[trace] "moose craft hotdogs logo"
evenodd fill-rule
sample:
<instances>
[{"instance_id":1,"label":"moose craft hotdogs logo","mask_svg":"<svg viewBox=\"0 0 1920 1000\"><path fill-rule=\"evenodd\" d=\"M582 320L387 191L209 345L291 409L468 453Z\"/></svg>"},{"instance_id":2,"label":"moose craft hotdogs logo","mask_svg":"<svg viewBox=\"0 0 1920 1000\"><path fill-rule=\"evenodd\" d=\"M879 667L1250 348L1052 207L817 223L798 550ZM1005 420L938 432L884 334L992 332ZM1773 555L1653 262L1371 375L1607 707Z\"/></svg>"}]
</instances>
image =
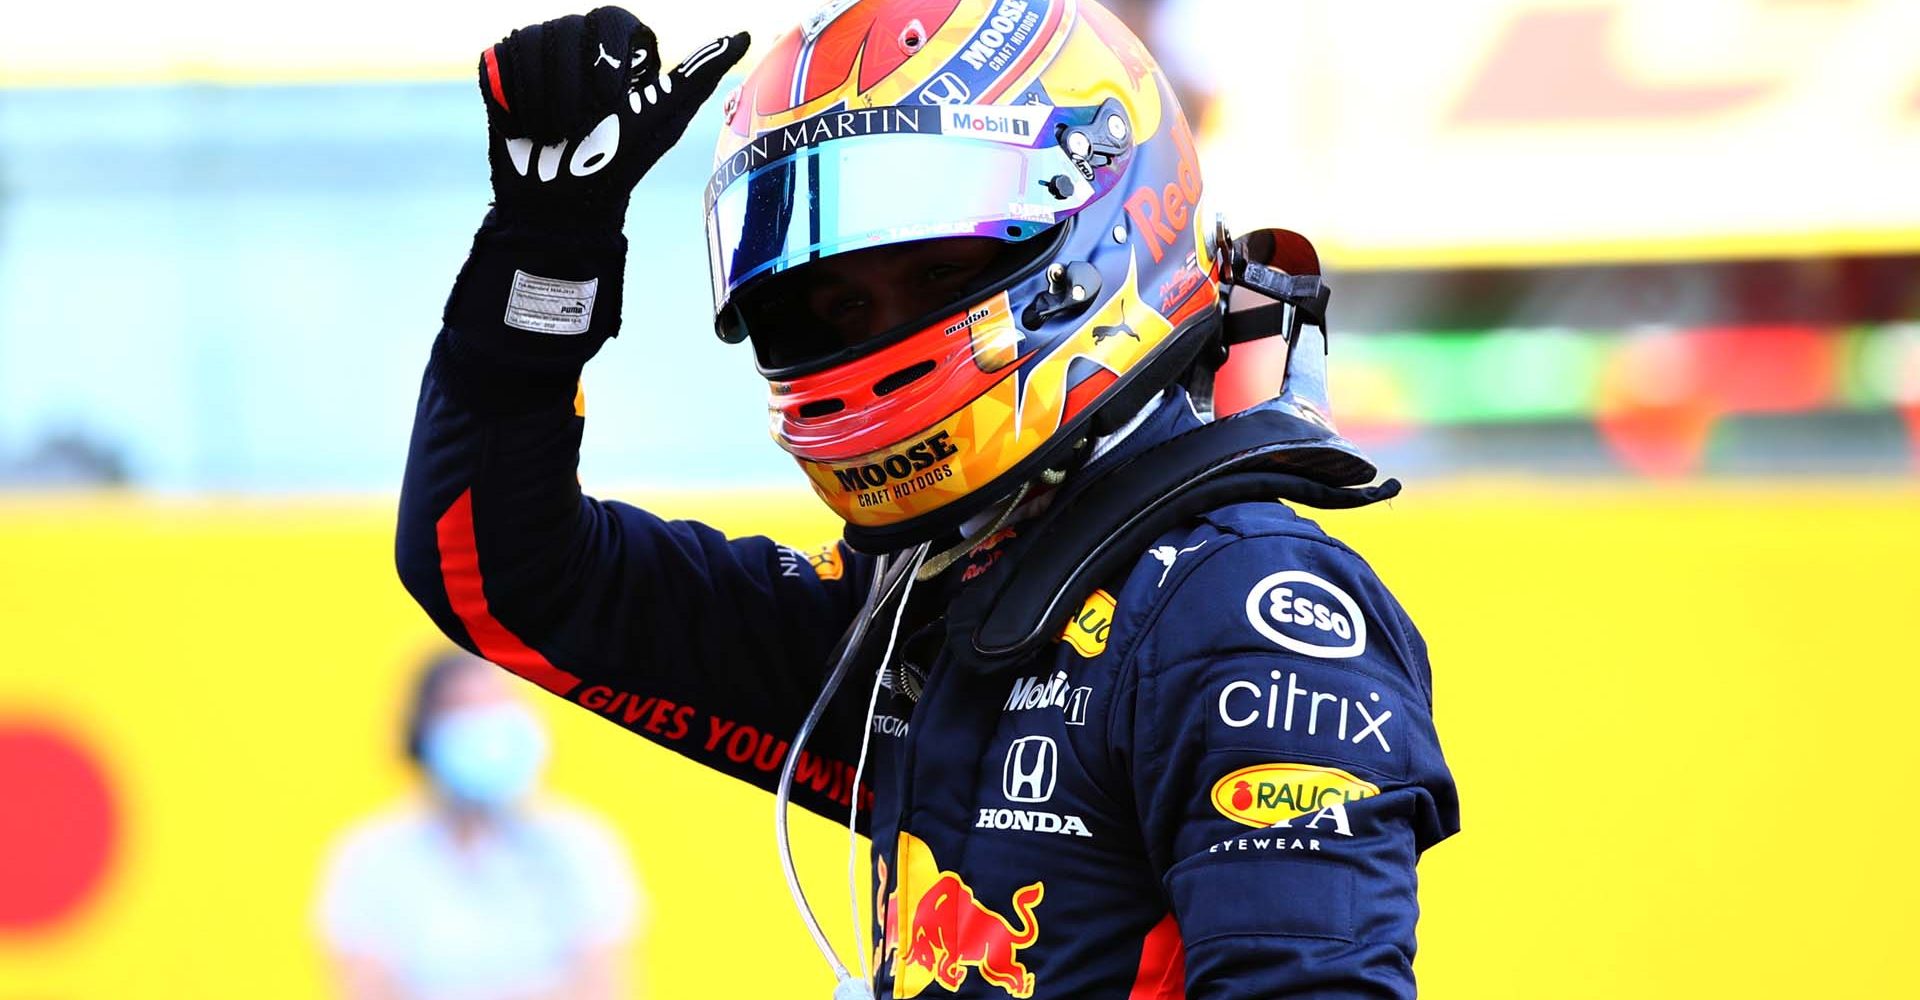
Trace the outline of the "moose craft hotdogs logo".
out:
<instances>
[{"instance_id":1,"label":"moose craft hotdogs logo","mask_svg":"<svg viewBox=\"0 0 1920 1000\"><path fill-rule=\"evenodd\" d=\"M875 911L884 915L881 951L876 964L893 961L893 997L915 998L934 983L951 992L958 992L973 970L1015 999L1034 996L1034 977L1017 955L1036 941L1041 930L1034 911L1044 900L1044 883L1036 880L1012 893L1011 909L1020 926L979 900L974 890L958 873L941 869L929 846L910 833L900 833L896 859L899 868L896 888ZM883 894L887 883L887 865L883 858L877 866Z\"/></svg>"},{"instance_id":2,"label":"moose craft hotdogs logo","mask_svg":"<svg viewBox=\"0 0 1920 1000\"><path fill-rule=\"evenodd\" d=\"M943 430L931 435L900 452L887 455L873 462L832 469L840 489L846 493L860 493L864 496L865 491L891 491L894 500L951 476L952 472L947 460L959 454L959 449L951 442L949 432ZM885 502L884 496L875 502Z\"/></svg>"},{"instance_id":3,"label":"moose craft hotdogs logo","mask_svg":"<svg viewBox=\"0 0 1920 1000\"><path fill-rule=\"evenodd\" d=\"M1340 769L1300 763L1265 763L1236 770L1217 781L1211 792L1211 803L1223 816L1252 827L1266 828L1284 824L1293 819L1337 805L1343 808L1346 804L1379 794L1379 787Z\"/></svg>"},{"instance_id":4,"label":"moose craft hotdogs logo","mask_svg":"<svg viewBox=\"0 0 1920 1000\"><path fill-rule=\"evenodd\" d=\"M948 60L906 104L944 105L965 104L977 98L989 101L995 86L1025 64L1024 58L1037 40L1048 38L1047 22L1060 17L1057 0L1002 0L986 21L968 38L954 58Z\"/></svg>"}]
</instances>

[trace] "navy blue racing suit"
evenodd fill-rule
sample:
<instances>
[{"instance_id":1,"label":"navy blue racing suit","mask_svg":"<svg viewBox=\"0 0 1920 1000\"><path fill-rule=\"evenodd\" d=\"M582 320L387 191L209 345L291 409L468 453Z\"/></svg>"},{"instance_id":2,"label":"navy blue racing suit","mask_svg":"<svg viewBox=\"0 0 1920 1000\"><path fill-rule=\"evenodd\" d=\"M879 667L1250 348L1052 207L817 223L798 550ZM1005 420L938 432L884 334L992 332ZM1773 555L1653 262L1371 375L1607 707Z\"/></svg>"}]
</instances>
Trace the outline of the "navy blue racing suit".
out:
<instances>
[{"instance_id":1,"label":"navy blue racing suit","mask_svg":"<svg viewBox=\"0 0 1920 1000\"><path fill-rule=\"evenodd\" d=\"M1060 637L1014 671L985 676L953 667L943 606L975 581L1008 571L1019 528L991 538L915 596L875 717L866 719L872 667L842 688L798 764L797 803L843 824L855 793L873 846L878 997L1271 998L1414 997L1417 857L1458 828L1456 794L1435 734L1427 648L1406 614L1361 557L1279 502L1228 505L1168 533L1061 625ZM575 473L584 421L574 392L579 362L523 371L443 329L424 377L399 513L397 562L406 587L450 638L555 694L711 768L771 789L795 732L829 672L833 645L862 605L875 561L838 544L811 554L583 495ZM1081 482L1199 421L1178 390L1118 448L1070 478ZM852 787L863 729L874 734L865 788Z\"/></svg>"}]
</instances>

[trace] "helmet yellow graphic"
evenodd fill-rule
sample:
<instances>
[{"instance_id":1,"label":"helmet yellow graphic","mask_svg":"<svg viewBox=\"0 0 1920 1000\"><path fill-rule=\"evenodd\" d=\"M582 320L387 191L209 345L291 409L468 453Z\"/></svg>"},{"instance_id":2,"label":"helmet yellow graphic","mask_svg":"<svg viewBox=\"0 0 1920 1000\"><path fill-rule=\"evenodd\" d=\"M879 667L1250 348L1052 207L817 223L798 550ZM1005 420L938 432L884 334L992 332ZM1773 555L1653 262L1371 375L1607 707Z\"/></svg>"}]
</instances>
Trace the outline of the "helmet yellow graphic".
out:
<instances>
[{"instance_id":1,"label":"helmet yellow graphic","mask_svg":"<svg viewBox=\"0 0 1920 1000\"><path fill-rule=\"evenodd\" d=\"M1218 325L1220 284L1192 135L1161 71L1132 32L1093 0L864 0L833 3L776 41L730 103L706 199L718 332L729 341L752 340L759 368L772 384L772 434L801 464L817 493L848 523L848 541L873 551L897 548L951 529L1050 468L1067 466L1081 442L1113 428L1188 368ZM854 333L818 290L829 280L921 281L916 255L930 245L970 256L963 284L939 285L943 262L910 310Z\"/></svg>"}]
</instances>

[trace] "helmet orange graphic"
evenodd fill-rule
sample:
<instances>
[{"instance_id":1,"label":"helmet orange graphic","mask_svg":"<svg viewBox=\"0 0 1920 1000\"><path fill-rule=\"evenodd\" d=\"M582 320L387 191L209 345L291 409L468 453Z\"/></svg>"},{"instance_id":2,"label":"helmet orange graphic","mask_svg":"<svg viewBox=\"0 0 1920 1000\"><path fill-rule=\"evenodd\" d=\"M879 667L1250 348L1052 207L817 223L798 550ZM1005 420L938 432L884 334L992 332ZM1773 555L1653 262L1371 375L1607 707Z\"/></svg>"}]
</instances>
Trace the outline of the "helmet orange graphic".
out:
<instances>
[{"instance_id":1,"label":"helmet orange graphic","mask_svg":"<svg viewBox=\"0 0 1920 1000\"><path fill-rule=\"evenodd\" d=\"M951 529L1051 469L1068 467L1086 440L1112 431L1189 367L1219 324L1219 278L1191 133L1160 69L1128 28L1091 0L836 0L773 44L730 104L706 199L718 332L727 341L752 340L760 370L771 382L772 435L800 463L820 497L848 523L847 541L874 552L902 547ZM824 268L907 253L930 242L949 246L985 246L983 262L965 284L917 302L909 317L853 338L806 306Z\"/></svg>"}]
</instances>

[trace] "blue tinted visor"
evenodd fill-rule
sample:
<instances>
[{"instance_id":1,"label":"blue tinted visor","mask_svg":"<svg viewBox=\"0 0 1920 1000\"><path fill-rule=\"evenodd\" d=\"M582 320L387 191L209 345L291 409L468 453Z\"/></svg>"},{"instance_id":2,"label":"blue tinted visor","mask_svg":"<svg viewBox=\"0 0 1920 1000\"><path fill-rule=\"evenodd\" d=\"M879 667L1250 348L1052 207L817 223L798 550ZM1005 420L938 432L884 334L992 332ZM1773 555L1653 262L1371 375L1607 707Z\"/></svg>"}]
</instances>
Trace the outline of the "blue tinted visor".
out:
<instances>
[{"instance_id":1,"label":"blue tinted visor","mask_svg":"<svg viewBox=\"0 0 1920 1000\"><path fill-rule=\"evenodd\" d=\"M1076 213L1114 183L1117 171L1089 169L1054 138L1060 123L1090 109L948 105L829 112L762 136L723 161L709 185L706 224L717 313L743 284L805 263L853 250L942 237L983 236L1011 242L1028 239Z\"/></svg>"}]
</instances>

